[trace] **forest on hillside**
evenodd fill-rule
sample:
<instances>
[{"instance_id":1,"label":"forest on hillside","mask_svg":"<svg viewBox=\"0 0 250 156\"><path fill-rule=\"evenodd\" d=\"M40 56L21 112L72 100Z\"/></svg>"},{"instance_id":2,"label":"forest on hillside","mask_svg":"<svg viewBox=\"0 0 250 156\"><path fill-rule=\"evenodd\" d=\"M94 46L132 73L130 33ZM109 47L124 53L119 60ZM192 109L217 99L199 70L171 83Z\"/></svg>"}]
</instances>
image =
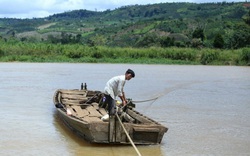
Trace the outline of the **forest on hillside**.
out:
<instances>
[{"instance_id":1,"label":"forest on hillside","mask_svg":"<svg viewBox=\"0 0 250 156\"><path fill-rule=\"evenodd\" d=\"M152 47L150 46L170 47L174 46L179 47L197 47L220 48L235 49L250 46L250 3L245 2L235 3L221 2L223 3L204 3L200 4L190 3L164 3L148 5L136 5L126 6L112 10L107 10L102 12L83 10L75 10L66 12L59 14L55 14L45 18L21 19L14 19L4 18L0 19L0 36L7 41L10 38L15 38L18 40L28 42L44 42L56 44L80 44L92 46L131 47Z\"/></svg>"}]
</instances>

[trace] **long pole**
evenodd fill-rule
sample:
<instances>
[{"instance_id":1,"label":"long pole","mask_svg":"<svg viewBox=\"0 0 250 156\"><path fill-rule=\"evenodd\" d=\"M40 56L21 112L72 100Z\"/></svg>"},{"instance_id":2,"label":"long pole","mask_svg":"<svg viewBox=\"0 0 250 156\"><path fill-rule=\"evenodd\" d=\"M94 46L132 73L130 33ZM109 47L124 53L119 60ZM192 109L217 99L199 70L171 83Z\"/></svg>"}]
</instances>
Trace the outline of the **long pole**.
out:
<instances>
[{"instance_id":1,"label":"long pole","mask_svg":"<svg viewBox=\"0 0 250 156\"><path fill-rule=\"evenodd\" d=\"M118 118L119 122L121 125L123 129L129 140L131 144L135 150L137 152L138 156L142 156L141 155L139 151L132 140L124 126L120 118L116 112L116 117Z\"/></svg>"}]
</instances>

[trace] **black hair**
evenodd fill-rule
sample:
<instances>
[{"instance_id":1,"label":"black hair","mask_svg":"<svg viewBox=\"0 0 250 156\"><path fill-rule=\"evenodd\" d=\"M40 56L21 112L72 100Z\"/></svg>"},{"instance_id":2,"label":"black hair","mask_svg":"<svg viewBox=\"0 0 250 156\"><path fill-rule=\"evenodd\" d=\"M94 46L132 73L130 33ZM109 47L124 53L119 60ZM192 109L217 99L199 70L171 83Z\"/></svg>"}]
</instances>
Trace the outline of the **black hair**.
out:
<instances>
[{"instance_id":1,"label":"black hair","mask_svg":"<svg viewBox=\"0 0 250 156\"><path fill-rule=\"evenodd\" d=\"M126 74L131 74L132 77L135 77L135 74L133 70L129 69L126 71Z\"/></svg>"}]
</instances>

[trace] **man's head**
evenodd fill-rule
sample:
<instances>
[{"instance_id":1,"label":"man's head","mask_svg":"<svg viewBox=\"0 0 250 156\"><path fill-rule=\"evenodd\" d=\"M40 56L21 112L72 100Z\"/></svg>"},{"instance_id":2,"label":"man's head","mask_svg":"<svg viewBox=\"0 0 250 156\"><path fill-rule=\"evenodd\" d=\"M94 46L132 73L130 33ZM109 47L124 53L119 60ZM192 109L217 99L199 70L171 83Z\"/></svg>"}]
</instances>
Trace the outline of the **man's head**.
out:
<instances>
[{"instance_id":1,"label":"man's head","mask_svg":"<svg viewBox=\"0 0 250 156\"><path fill-rule=\"evenodd\" d=\"M135 74L133 70L129 69L128 69L125 74L125 78L126 80L130 80L130 79L135 77Z\"/></svg>"}]
</instances>

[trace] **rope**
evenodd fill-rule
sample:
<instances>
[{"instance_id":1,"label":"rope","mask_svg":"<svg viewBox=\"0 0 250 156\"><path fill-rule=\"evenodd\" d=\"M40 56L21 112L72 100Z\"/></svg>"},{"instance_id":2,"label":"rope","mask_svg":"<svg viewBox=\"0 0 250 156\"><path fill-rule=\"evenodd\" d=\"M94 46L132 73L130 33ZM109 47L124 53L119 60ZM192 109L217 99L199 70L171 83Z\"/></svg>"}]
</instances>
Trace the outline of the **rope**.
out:
<instances>
[{"instance_id":1,"label":"rope","mask_svg":"<svg viewBox=\"0 0 250 156\"><path fill-rule=\"evenodd\" d=\"M191 82L189 83L185 83L177 85L173 87L167 89L160 93L159 94L159 95L153 98L139 101L133 101L131 102L138 103L139 103L151 101L155 101L162 96L163 96L175 90L183 88L189 85L191 85L195 83L200 83L198 82Z\"/></svg>"},{"instance_id":2,"label":"rope","mask_svg":"<svg viewBox=\"0 0 250 156\"><path fill-rule=\"evenodd\" d=\"M139 151L130 137L127 131L122 123L121 119L120 118L116 112L116 117L117 117L123 129L129 140L131 144L134 148L138 155L138 156L142 156L141 155Z\"/></svg>"},{"instance_id":3,"label":"rope","mask_svg":"<svg viewBox=\"0 0 250 156\"><path fill-rule=\"evenodd\" d=\"M159 98L165 94L161 94L153 98L144 100L136 101L131 101L134 103L140 103L152 101L155 101Z\"/></svg>"}]
</instances>

